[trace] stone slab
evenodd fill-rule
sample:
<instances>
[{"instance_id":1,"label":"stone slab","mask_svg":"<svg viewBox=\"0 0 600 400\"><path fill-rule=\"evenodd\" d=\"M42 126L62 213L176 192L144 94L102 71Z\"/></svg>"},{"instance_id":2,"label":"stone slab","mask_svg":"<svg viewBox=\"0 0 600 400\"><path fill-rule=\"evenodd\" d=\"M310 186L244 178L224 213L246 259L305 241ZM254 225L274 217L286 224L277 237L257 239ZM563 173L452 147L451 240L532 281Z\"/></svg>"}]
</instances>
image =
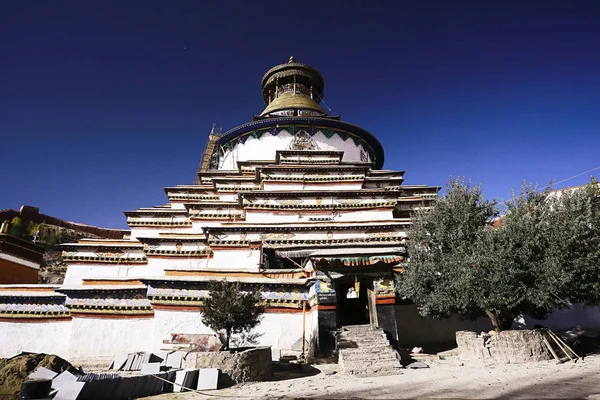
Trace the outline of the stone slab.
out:
<instances>
[{"instance_id":1,"label":"stone slab","mask_svg":"<svg viewBox=\"0 0 600 400\"><path fill-rule=\"evenodd\" d=\"M39 367L27 377L30 381L31 380L50 379L51 380L55 378L55 377L59 374L55 372L44 367Z\"/></svg>"},{"instance_id":2,"label":"stone slab","mask_svg":"<svg viewBox=\"0 0 600 400\"><path fill-rule=\"evenodd\" d=\"M105 379L94 379L86 382L86 384L79 395L79 399L92 400L102 400L114 397L112 395L116 388L119 383L119 378L107 378Z\"/></svg>"},{"instance_id":3,"label":"stone slab","mask_svg":"<svg viewBox=\"0 0 600 400\"><path fill-rule=\"evenodd\" d=\"M166 377L165 379L171 383L169 383L163 382L163 392L168 393L172 393L174 388L173 382L175 381L176 374L176 370L171 370L166 373Z\"/></svg>"},{"instance_id":4,"label":"stone slab","mask_svg":"<svg viewBox=\"0 0 600 400\"><path fill-rule=\"evenodd\" d=\"M135 359L135 354L131 353L127 355L127 359L124 365L123 370L128 371L130 371L132 367L132 365Z\"/></svg>"},{"instance_id":5,"label":"stone slab","mask_svg":"<svg viewBox=\"0 0 600 400\"><path fill-rule=\"evenodd\" d=\"M128 360L128 355L126 354L119 354L115 356L112 367L113 370L121 370L125 365Z\"/></svg>"},{"instance_id":6,"label":"stone slab","mask_svg":"<svg viewBox=\"0 0 600 400\"><path fill-rule=\"evenodd\" d=\"M281 349L277 348L271 347L271 357L272 361L277 362L279 362L281 358Z\"/></svg>"},{"instance_id":7,"label":"stone slab","mask_svg":"<svg viewBox=\"0 0 600 400\"><path fill-rule=\"evenodd\" d=\"M131 395L134 387L136 383L135 377L122 377L119 382L114 391L112 398L117 399L128 399Z\"/></svg>"},{"instance_id":8,"label":"stone slab","mask_svg":"<svg viewBox=\"0 0 600 400\"><path fill-rule=\"evenodd\" d=\"M150 361L151 362L155 362L164 363L166 360L168 352L164 351L158 351L153 353L151 358Z\"/></svg>"},{"instance_id":9,"label":"stone slab","mask_svg":"<svg viewBox=\"0 0 600 400\"><path fill-rule=\"evenodd\" d=\"M181 390L186 392L192 390L197 386L198 380L198 370L196 369L189 369L186 374L185 377L183 385L185 387Z\"/></svg>"},{"instance_id":10,"label":"stone slab","mask_svg":"<svg viewBox=\"0 0 600 400\"><path fill-rule=\"evenodd\" d=\"M58 391L54 399L57 400L76 400L83 389L87 382L71 381L62 386Z\"/></svg>"},{"instance_id":11,"label":"stone slab","mask_svg":"<svg viewBox=\"0 0 600 400\"><path fill-rule=\"evenodd\" d=\"M152 363L145 363L141 364L141 373L144 374L156 374L160 372L160 368L161 364L160 362L156 362Z\"/></svg>"},{"instance_id":12,"label":"stone slab","mask_svg":"<svg viewBox=\"0 0 600 400\"><path fill-rule=\"evenodd\" d=\"M218 388L218 384L219 370L216 368L201 368L198 373L198 382L196 388L198 390L215 390Z\"/></svg>"},{"instance_id":13,"label":"stone slab","mask_svg":"<svg viewBox=\"0 0 600 400\"><path fill-rule=\"evenodd\" d=\"M65 371L53 378L52 387L54 389L58 389L64 385L70 382L73 382L77 380L77 377L69 372L70 371Z\"/></svg>"},{"instance_id":14,"label":"stone slab","mask_svg":"<svg viewBox=\"0 0 600 400\"><path fill-rule=\"evenodd\" d=\"M133 390L131 397L137 398L141 397L145 397L153 394L152 391L152 387L154 384L155 378L149 375L143 376L138 376L136 380L136 384Z\"/></svg>"},{"instance_id":15,"label":"stone slab","mask_svg":"<svg viewBox=\"0 0 600 400\"><path fill-rule=\"evenodd\" d=\"M184 384L185 378L187 374L187 370L179 370L181 371L176 371L175 376L174 384L173 387L173 391L174 393L178 393L182 391L182 387Z\"/></svg>"},{"instance_id":16,"label":"stone slab","mask_svg":"<svg viewBox=\"0 0 600 400\"><path fill-rule=\"evenodd\" d=\"M179 352L174 352L169 354L168 355L166 364L168 367L175 368L181 368L182 363L183 353Z\"/></svg>"}]
</instances>

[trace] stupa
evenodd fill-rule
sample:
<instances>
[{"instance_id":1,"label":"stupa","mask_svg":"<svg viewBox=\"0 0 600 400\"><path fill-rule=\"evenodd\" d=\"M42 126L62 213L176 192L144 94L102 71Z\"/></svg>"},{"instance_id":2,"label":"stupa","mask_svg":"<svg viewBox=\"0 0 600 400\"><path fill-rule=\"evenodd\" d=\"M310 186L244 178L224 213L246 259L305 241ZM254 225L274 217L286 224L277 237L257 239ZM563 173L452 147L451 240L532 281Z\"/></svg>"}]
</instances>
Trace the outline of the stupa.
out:
<instances>
[{"instance_id":1,"label":"stupa","mask_svg":"<svg viewBox=\"0 0 600 400\"><path fill-rule=\"evenodd\" d=\"M64 246L64 258L68 265L64 285L4 285L0 287L0 356L9 356L21 350L52 353L67 357L113 356L125 352L159 350L172 333L213 333L202 321L201 310L210 280L242 281L243 287L261 287L267 310L258 328L259 344L285 350L315 354L331 345L332 331L344 325L369 324L383 328L391 339L397 337L398 324L394 312L396 297L393 274L401 269L406 253L405 247L412 209L429 206L440 188L423 185L403 185L404 171L384 170L384 149L373 134L326 112L321 105L324 95L324 81L318 70L292 59L269 70L262 79L262 95L267 107L249 122L223 133L212 130L195 183L164 188L169 204L124 212L131 232L122 239L84 240Z\"/></svg>"}]
</instances>

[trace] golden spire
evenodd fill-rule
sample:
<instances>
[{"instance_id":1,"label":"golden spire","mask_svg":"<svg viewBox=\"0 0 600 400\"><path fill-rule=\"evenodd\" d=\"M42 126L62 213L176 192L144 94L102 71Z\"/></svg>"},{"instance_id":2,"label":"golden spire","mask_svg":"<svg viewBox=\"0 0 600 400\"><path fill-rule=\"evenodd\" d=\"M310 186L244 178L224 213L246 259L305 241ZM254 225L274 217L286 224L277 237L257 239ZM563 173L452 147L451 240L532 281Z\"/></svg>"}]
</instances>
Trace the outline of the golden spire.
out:
<instances>
[{"instance_id":1,"label":"golden spire","mask_svg":"<svg viewBox=\"0 0 600 400\"><path fill-rule=\"evenodd\" d=\"M295 61L294 60L294 56L290 56L288 64L289 63L294 63Z\"/></svg>"}]
</instances>

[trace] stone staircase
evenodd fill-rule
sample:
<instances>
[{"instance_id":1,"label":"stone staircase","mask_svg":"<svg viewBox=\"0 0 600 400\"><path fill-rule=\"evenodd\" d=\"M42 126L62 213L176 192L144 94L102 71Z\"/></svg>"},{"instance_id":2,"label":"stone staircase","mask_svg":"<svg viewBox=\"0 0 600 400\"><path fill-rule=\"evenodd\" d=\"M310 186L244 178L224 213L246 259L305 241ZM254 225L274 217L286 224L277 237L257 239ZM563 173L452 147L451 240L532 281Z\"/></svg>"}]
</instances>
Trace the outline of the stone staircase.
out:
<instances>
[{"instance_id":1,"label":"stone staircase","mask_svg":"<svg viewBox=\"0 0 600 400\"><path fill-rule=\"evenodd\" d=\"M340 373L348 375L376 376L393 375L398 374L402 368L397 353L389 343L383 330L366 325L356 325L354 326L346 326L340 329L337 335L338 361Z\"/></svg>"}]
</instances>

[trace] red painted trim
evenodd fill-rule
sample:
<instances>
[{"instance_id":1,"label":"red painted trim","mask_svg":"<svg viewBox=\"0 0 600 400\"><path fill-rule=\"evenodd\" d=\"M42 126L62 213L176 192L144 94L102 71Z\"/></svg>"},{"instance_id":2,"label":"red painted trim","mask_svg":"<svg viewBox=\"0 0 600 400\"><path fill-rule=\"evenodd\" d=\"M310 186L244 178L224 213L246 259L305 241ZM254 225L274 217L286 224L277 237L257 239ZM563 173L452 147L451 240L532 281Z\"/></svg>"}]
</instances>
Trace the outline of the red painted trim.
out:
<instances>
[{"instance_id":1,"label":"red painted trim","mask_svg":"<svg viewBox=\"0 0 600 400\"><path fill-rule=\"evenodd\" d=\"M395 304L395 298L379 298L377 299L376 300L376 304Z\"/></svg>"},{"instance_id":2,"label":"red painted trim","mask_svg":"<svg viewBox=\"0 0 600 400\"><path fill-rule=\"evenodd\" d=\"M44 318L12 318L0 317L0 322L7 322L30 323L36 323L57 322L71 322L73 318L69 317Z\"/></svg>"},{"instance_id":3,"label":"red painted trim","mask_svg":"<svg viewBox=\"0 0 600 400\"><path fill-rule=\"evenodd\" d=\"M150 318L154 318L154 313L146 314L116 314L94 313L81 313L72 311L71 314L73 318L83 318L106 319L135 319Z\"/></svg>"},{"instance_id":4,"label":"red painted trim","mask_svg":"<svg viewBox=\"0 0 600 400\"><path fill-rule=\"evenodd\" d=\"M315 306L316 311L317 310L326 311L336 310L336 305L323 305L319 304Z\"/></svg>"},{"instance_id":5,"label":"red painted trim","mask_svg":"<svg viewBox=\"0 0 600 400\"><path fill-rule=\"evenodd\" d=\"M302 309L295 308L275 307L268 307L270 308L265 308L265 313L302 313Z\"/></svg>"}]
</instances>

